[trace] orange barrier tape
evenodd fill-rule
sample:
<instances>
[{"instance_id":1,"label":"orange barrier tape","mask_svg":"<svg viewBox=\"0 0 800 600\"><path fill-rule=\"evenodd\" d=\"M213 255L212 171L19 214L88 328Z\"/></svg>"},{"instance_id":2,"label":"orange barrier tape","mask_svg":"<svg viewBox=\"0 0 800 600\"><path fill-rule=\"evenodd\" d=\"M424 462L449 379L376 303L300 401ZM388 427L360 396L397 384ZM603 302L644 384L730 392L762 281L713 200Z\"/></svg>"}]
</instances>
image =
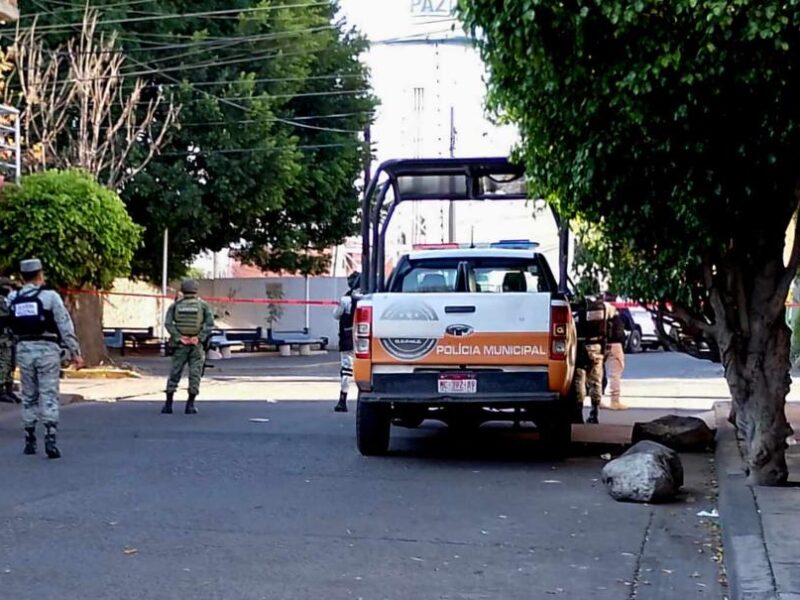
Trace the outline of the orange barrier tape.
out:
<instances>
[{"instance_id":1,"label":"orange barrier tape","mask_svg":"<svg viewBox=\"0 0 800 600\"><path fill-rule=\"evenodd\" d=\"M211 297L210 297L202 297L206 302L213 303L251 304L262 305L317 306L336 306L339 301L329 300L302 300L280 299L256 298ZM113 296L147 298L154 299L175 300L174 296L168 295L139 293L133 292L117 292L90 290L61 290L64 295L70 295Z\"/></svg>"}]
</instances>

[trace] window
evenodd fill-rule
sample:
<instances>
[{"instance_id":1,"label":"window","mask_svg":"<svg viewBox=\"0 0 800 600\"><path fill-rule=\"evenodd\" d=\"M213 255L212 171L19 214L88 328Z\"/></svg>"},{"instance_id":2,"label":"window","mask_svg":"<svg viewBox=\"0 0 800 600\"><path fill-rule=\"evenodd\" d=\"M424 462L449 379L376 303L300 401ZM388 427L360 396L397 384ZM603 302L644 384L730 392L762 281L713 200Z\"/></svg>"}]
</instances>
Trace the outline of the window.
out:
<instances>
[{"instance_id":1,"label":"window","mask_svg":"<svg viewBox=\"0 0 800 600\"><path fill-rule=\"evenodd\" d=\"M443 293L455 291L457 278L457 268L432 268L416 267L403 276L401 291L405 293Z\"/></svg>"},{"instance_id":2,"label":"window","mask_svg":"<svg viewBox=\"0 0 800 600\"><path fill-rule=\"evenodd\" d=\"M473 284L473 277L470 277L471 291L487 293L536 293L548 290L546 285L543 286L536 265L512 267L499 266L473 268L474 278L474 288Z\"/></svg>"}]
</instances>

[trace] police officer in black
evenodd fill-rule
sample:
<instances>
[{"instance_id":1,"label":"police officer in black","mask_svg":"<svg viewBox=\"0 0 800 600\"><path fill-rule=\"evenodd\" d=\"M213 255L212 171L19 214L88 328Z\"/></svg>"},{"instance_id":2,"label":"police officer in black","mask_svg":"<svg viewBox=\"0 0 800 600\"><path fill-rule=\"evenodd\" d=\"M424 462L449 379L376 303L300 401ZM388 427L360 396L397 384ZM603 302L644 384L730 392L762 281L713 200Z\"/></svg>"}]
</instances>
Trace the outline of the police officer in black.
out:
<instances>
[{"instance_id":1,"label":"police officer in black","mask_svg":"<svg viewBox=\"0 0 800 600\"><path fill-rule=\"evenodd\" d=\"M358 291L361 277L359 272L353 272L348 277L348 290L334 310L333 315L339 322L340 377L341 384L339 401L333 410L336 412L347 412L347 396L353 377L354 352L353 330Z\"/></svg>"}]
</instances>

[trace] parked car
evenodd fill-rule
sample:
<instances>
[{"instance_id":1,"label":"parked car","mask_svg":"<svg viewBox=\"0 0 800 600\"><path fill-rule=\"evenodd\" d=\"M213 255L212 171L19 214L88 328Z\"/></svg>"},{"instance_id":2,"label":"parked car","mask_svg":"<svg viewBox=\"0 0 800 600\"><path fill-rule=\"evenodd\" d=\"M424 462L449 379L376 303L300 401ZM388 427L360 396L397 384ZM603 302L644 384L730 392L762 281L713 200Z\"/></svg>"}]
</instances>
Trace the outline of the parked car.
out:
<instances>
[{"instance_id":1,"label":"parked car","mask_svg":"<svg viewBox=\"0 0 800 600\"><path fill-rule=\"evenodd\" d=\"M629 331L625 349L626 353L638 353L647 350L654 350L661 347L661 343L659 339L654 321L649 311L643 307L633 306L620 309L623 319L627 325L626 329Z\"/></svg>"}]
</instances>

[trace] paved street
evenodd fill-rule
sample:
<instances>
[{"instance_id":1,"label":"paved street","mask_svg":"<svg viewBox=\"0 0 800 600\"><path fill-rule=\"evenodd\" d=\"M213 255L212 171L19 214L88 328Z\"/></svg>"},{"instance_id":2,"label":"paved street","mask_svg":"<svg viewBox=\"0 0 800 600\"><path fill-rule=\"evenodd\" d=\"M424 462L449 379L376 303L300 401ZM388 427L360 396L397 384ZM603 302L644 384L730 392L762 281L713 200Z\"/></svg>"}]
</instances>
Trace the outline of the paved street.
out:
<instances>
[{"instance_id":1,"label":"paved street","mask_svg":"<svg viewBox=\"0 0 800 600\"><path fill-rule=\"evenodd\" d=\"M44 598L351 599L572 598L721 598L710 527L695 513L715 506L709 487L713 474L709 455L684 456L688 494L679 504L653 507L612 502L597 479L603 464L599 449L579 447L572 458L559 464L543 461L534 441L494 427L471 439L455 439L433 422L416 431L394 429L391 457L366 459L354 447L354 414L333 415L331 402L204 401L197 417L161 416L154 401L78 404L63 411L63 461L23 456L17 414L6 412L0 416L0 454L3 458L0 504L0 598ZM629 373L646 375L644 368L676 369L673 356L632 357ZM708 367L682 359L684 372Z\"/></svg>"}]
</instances>

